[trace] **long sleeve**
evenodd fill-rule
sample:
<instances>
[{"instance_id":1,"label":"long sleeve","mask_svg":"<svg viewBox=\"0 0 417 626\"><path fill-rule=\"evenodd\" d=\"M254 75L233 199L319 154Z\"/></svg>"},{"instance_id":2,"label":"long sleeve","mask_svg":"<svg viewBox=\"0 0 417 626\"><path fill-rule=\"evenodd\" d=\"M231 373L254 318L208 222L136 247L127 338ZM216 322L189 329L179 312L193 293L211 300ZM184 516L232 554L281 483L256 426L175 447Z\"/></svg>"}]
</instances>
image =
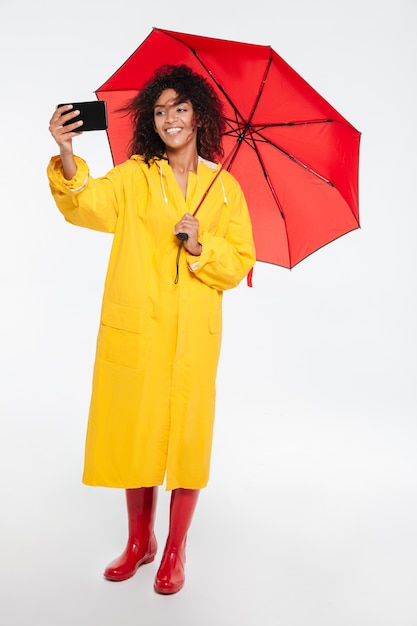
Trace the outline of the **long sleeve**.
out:
<instances>
[{"instance_id":1,"label":"long sleeve","mask_svg":"<svg viewBox=\"0 0 417 626\"><path fill-rule=\"evenodd\" d=\"M187 260L190 270L204 283L220 291L236 287L248 273L255 263L256 259L255 247L253 240L252 227L246 201L240 187L236 184L236 192L232 200L233 207L225 235L219 236L204 231L199 238L202 248L202 254L197 258L187 254Z\"/></svg>"},{"instance_id":2,"label":"long sleeve","mask_svg":"<svg viewBox=\"0 0 417 626\"><path fill-rule=\"evenodd\" d=\"M56 156L51 159L47 169L47 174L51 192L58 208L68 222L75 225L100 231L113 233L116 227L119 211L122 205L122 182L116 168L112 170L104 177L95 179L91 176L87 163L81 158L76 156L77 172L71 180L64 179L60 157Z\"/></svg>"}]
</instances>

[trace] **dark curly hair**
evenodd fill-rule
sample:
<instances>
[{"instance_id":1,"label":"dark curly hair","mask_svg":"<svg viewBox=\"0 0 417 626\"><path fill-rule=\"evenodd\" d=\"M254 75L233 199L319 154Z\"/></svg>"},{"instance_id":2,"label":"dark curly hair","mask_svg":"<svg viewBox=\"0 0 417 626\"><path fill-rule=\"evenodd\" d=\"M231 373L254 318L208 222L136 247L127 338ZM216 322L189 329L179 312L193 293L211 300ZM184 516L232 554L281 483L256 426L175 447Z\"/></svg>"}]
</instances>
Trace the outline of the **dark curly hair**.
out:
<instances>
[{"instance_id":1,"label":"dark curly hair","mask_svg":"<svg viewBox=\"0 0 417 626\"><path fill-rule=\"evenodd\" d=\"M204 77L196 73L186 65L164 65L154 72L154 76L150 78L132 101L127 106L125 111L132 115L133 125L133 135L129 148L129 156L136 154L141 155L147 164L154 158L162 158L165 154L165 145L154 129L154 104L164 90L171 89L177 91L179 102L187 101L191 102L198 127L197 132L197 151L199 155L208 160L213 161L219 160L223 157L222 136L225 130L225 123L222 105L214 90Z\"/></svg>"}]
</instances>

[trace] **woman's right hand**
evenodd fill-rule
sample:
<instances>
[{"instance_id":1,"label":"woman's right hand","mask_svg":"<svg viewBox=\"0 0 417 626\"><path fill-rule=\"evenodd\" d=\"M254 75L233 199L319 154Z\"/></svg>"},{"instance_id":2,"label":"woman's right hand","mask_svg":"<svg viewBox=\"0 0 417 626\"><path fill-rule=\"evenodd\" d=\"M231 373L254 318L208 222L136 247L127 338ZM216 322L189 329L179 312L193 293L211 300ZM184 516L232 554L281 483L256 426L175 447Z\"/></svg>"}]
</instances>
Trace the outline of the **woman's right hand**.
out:
<instances>
[{"instance_id":1,"label":"woman's right hand","mask_svg":"<svg viewBox=\"0 0 417 626\"><path fill-rule=\"evenodd\" d=\"M72 105L65 105L57 107L50 120L49 127L49 131L60 148L60 152L65 179L71 179L75 174L77 169L73 155L72 142L72 138L79 135L82 130L78 130L82 125L82 121L77 122L64 126L64 123L70 120L78 115L80 111L72 110Z\"/></svg>"},{"instance_id":2,"label":"woman's right hand","mask_svg":"<svg viewBox=\"0 0 417 626\"><path fill-rule=\"evenodd\" d=\"M64 126L64 123L69 121L78 115L80 111L72 110L72 105L65 105L56 108L49 124L49 131L59 146L61 154L63 152L72 153L72 138L78 135L80 131L77 132L78 128L82 125L82 122L77 122Z\"/></svg>"}]
</instances>

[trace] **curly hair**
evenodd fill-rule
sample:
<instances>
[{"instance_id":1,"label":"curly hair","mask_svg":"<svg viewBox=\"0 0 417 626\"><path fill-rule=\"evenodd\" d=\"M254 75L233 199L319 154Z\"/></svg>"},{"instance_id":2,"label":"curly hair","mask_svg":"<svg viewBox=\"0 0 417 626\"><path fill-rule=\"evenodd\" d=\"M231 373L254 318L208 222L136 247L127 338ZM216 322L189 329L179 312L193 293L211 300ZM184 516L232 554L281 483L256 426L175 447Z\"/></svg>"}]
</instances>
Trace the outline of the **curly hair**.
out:
<instances>
[{"instance_id":1,"label":"curly hair","mask_svg":"<svg viewBox=\"0 0 417 626\"><path fill-rule=\"evenodd\" d=\"M208 160L213 161L219 160L223 157L222 136L225 130L225 123L222 105L214 90L204 77L195 72L186 65L163 65L154 72L154 76L150 78L136 96L124 110L132 115L133 125L133 134L129 149L129 156L136 154L141 155L147 164L154 158L163 158L165 154L165 145L154 129L154 104L165 89L173 89L178 95L178 100L191 102L198 127L197 132L197 151L199 155Z\"/></svg>"}]
</instances>

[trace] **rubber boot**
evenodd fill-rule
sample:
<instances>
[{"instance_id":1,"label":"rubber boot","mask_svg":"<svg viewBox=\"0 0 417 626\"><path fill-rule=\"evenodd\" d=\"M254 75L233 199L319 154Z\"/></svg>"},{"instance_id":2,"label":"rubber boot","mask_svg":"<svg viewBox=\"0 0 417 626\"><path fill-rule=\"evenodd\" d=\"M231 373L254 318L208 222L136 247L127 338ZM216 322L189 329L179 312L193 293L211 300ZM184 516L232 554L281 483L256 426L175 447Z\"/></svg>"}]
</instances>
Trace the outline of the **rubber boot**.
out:
<instances>
[{"instance_id":1,"label":"rubber boot","mask_svg":"<svg viewBox=\"0 0 417 626\"><path fill-rule=\"evenodd\" d=\"M126 489L126 497L128 520L128 540L124 552L107 566L104 573L104 577L113 581L123 581L133 576L136 572L140 565L153 562L157 549L157 542L154 533L154 525L157 494L157 487Z\"/></svg>"},{"instance_id":2,"label":"rubber boot","mask_svg":"<svg viewBox=\"0 0 417 626\"><path fill-rule=\"evenodd\" d=\"M186 552L185 554L187 533L190 526L200 490L184 489L180 488L172 491L170 506L170 517L169 532L162 559L155 580L154 588L157 593L166 594L173 594L178 592L183 587L185 580L184 568L186 557Z\"/></svg>"}]
</instances>

